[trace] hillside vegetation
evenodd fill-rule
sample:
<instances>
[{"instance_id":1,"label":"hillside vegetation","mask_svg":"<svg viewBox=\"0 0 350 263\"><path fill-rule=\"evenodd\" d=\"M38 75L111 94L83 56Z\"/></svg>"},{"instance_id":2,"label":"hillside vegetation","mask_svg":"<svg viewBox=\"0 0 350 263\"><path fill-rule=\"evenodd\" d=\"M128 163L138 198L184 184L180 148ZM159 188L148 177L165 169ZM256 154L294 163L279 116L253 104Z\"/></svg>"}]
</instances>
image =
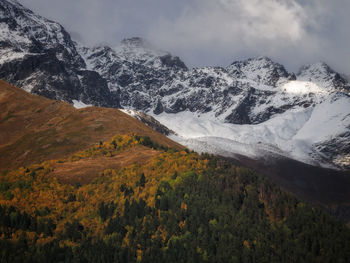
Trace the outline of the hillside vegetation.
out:
<instances>
[{"instance_id":1,"label":"hillside vegetation","mask_svg":"<svg viewBox=\"0 0 350 263\"><path fill-rule=\"evenodd\" d=\"M343 225L324 213L305 204L249 170L237 167L214 157L162 146L147 137L131 134L127 135L117 135L107 142L95 144L87 150L78 152L65 159L53 160L1 173L0 180L0 248L1 262L350 262L350 231ZM105 169L87 183L61 181L57 169L87 160L111 159L137 148L157 153L147 161L123 167ZM81 165L81 171L89 168Z\"/></svg>"},{"instance_id":2,"label":"hillside vegetation","mask_svg":"<svg viewBox=\"0 0 350 263\"><path fill-rule=\"evenodd\" d=\"M79 110L64 102L51 100L38 96L30 94L18 88L12 86L0 80L0 170L4 170L34 163L39 163L46 160L55 159L66 157L78 151L88 148L96 142L109 140L114 134L125 134L134 133L145 136L149 136L153 141L163 145L179 149L183 149L183 147L160 134L133 118L116 109L93 107L89 107Z\"/></svg>"}]
</instances>

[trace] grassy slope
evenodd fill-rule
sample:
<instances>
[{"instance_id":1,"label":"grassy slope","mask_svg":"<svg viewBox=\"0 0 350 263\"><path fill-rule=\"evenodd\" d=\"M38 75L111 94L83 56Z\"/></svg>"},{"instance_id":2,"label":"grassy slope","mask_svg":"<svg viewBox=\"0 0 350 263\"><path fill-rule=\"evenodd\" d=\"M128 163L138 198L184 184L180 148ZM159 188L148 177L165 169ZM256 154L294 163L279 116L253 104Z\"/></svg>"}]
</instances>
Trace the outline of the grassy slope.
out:
<instances>
[{"instance_id":1,"label":"grassy slope","mask_svg":"<svg viewBox=\"0 0 350 263\"><path fill-rule=\"evenodd\" d=\"M125 134L134 133L139 135L148 136L154 141L160 144L179 149L183 147L164 136L154 131L139 121L116 109L90 107L79 110L68 104L63 102L50 100L42 97L30 94L18 88L12 86L0 80L0 170L11 169L26 165L33 163L38 163L46 160L63 158L68 156L75 152L85 149L97 142L109 140L114 134Z\"/></svg>"},{"instance_id":2,"label":"grassy slope","mask_svg":"<svg viewBox=\"0 0 350 263\"><path fill-rule=\"evenodd\" d=\"M139 146L123 151L112 157L107 157L103 156L79 160L75 162L56 163L53 167L54 171L53 170L52 176L56 177L62 183L66 184L66 183L75 185L76 183L85 184L90 182L97 177L97 175L107 169L113 169L118 170L124 167L135 164L138 165L144 164L150 161L155 156L159 155L158 151L141 146Z\"/></svg>"}]
</instances>

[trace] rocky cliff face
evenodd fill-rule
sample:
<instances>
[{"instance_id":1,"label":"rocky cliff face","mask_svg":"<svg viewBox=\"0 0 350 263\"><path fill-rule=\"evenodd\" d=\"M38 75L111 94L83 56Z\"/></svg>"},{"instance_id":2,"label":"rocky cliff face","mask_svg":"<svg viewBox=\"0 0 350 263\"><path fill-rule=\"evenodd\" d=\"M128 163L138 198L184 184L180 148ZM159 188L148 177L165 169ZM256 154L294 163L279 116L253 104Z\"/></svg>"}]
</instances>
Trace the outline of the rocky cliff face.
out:
<instances>
[{"instance_id":1,"label":"rocky cliff face","mask_svg":"<svg viewBox=\"0 0 350 263\"><path fill-rule=\"evenodd\" d=\"M52 21L46 19L35 14L15 1L0 0L0 78L5 80L26 90L33 93L45 96L52 99L64 100L70 102L74 99L86 103L103 106L119 106L119 99L117 93L111 93L105 80L96 72L87 70L84 61L76 49L76 44L72 41L70 36L61 25Z\"/></svg>"},{"instance_id":2,"label":"rocky cliff face","mask_svg":"<svg viewBox=\"0 0 350 263\"><path fill-rule=\"evenodd\" d=\"M121 106L131 108L155 114L189 111L199 114L212 113L217 119L234 124L256 124L261 123L276 115L295 108L307 108L320 102L330 94L336 92L349 92L349 84L346 80L323 63L304 66L298 74L290 73L281 65L266 57L261 57L234 62L228 67L213 67L197 68L189 70L180 59L154 49L144 40L137 38L124 40L120 46L113 49L108 47L98 47L91 49L86 48L80 49L86 62L90 69L97 71L108 81L110 89L121 93ZM163 62L165 57L167 62Z\"/></svg>"},{"instance_id":3,"label":"rocky cliff face","mask_svg":"<svg viewBox=\"0 0 350 263\"><path fill-rule=\"evenodd\" d=\"M174 57L168 53L154 49L147 41L140 38L132 38L123 40L120 46L113 49L109 47L102 46L89 49L82 47L79 49L89 69L99 72L108 82L111 91L120 93L121 106L126 107L131 107L140 110L146 111L152 108L154 103L153 99L158 89L168 81L175 78L178 74L187 71L187 67L178 57Z\"/></svg>"}]
</instances>

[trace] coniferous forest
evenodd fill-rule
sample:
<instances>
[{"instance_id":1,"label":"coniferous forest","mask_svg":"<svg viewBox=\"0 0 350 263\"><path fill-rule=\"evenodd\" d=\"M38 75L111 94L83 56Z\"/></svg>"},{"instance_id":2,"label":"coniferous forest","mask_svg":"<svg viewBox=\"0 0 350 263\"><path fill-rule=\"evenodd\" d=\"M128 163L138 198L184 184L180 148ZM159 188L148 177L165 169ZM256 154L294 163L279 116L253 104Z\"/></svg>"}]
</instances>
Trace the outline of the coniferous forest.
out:
<instances>
[{"instance_id":1,"label":"coniferous forest","mask_svg":"<svg viewBox=\"0 0 350 263\"><path fill-rule=\"evenodd\" d=\"M350 262L350 231L346 226L323 212L308 205L282 190L266 179L247 169L235 166L224 160L213 156L165 147L153 142L150 138L132 134L116 136L108 142L100 142L86 151L79 152L66 159L54 160L0 173L0 262L277 262ZM54 175L58 169L86 160L107 160L132 149L152 151L154 157L148 162L105 170L89 181L65 181Z\"/></svg>"}]
</instances>

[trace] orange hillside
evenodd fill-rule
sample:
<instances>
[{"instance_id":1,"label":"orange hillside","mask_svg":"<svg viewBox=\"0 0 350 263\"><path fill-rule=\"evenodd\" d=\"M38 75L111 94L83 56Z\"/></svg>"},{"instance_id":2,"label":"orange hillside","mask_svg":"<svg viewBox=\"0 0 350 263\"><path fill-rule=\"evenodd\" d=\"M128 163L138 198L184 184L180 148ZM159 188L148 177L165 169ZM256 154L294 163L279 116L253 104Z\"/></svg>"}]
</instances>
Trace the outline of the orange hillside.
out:
<instances>
[{"instance_id":1,"label":"orange hillside","mask_svg":"<svg viewBox=\"0 0 350 263\"><path fill-rule=\"evenodd\" d=\"M134 133L143 136L148 136L154 141L165 146L181 149L183 147L164 136L156 132L141 122L116 109L95 107L90 107L78 110L69 104L64 102L51 100L38 96L30 94L18 88L12 86L3 81L0 81L0 170L9 169L53 159L57 159L67 157L73 153L87 148L99 141L106 141L116 134L127 134Z\"/></svg>"}]
</instances>

